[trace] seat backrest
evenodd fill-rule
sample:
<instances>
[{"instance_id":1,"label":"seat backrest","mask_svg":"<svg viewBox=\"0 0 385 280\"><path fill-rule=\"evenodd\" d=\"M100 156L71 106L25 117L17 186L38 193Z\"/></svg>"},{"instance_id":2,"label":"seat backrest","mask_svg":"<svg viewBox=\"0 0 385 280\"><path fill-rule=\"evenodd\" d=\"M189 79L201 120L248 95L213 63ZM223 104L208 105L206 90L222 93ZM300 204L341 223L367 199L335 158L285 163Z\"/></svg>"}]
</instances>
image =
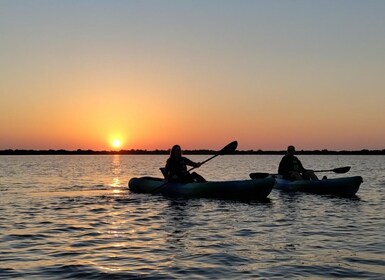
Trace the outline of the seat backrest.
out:
<instances>
[{"instance_id":1,"label":"seat backrest","mask_svg":"<svg viewBox=\"0 0 385 280\"><path fill-rule=\"evenodd\" d=\"M164 177L165 179L167 175L166 172L166 168L162 167L163 168L159 168Z\"/></svg>"}]
</instances>

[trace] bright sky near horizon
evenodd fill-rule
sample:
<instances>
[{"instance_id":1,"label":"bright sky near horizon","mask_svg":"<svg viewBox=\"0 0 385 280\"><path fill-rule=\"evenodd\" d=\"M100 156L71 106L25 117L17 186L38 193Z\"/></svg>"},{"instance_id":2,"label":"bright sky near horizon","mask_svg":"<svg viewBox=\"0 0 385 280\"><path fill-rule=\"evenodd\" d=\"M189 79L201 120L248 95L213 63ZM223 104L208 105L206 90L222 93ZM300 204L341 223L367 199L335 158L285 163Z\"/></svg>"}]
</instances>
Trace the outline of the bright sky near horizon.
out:
<instances>
[{"instance_id":1,"label":"bright sky near horizon","mask_svg":"<svg viewBox=\"0 0 385 280\"><path fill-rule=\"evenodd\" d=\"M58 1L0 0L0 149L91 149L95 150L126 149L167 149L178 142L184 149L220 149L233 140L238 140L240 150L283 150L290 144L295 145L297 150L308 149L351 150L385 149L385 1L377 0L368 1L300 0L286 1L168 0L160 1L74 0Z\"/></svg>"}]
</instances>

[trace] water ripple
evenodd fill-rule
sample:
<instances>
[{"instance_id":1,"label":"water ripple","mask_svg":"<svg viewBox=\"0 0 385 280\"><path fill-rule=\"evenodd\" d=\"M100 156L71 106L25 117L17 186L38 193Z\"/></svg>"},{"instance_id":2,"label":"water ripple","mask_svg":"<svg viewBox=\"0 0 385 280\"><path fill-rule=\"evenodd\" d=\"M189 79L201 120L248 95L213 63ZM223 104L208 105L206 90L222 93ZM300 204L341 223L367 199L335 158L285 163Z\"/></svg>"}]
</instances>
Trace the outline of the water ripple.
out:
<instances>
[{"instance_id":1,"label":"water ripple","mask_svg":"<svg viewBox=\"0 0 385 280\"><path fill-rule=\"evenodd\" d=\"M289 194L273 190L266 202L223 201L212 199L171 199L160 196L130 193L127 189L128 178L141 174L159 177L157 167L164 163L165 157L160 156L146 157L142 156L32 157L0 157L3 167L0 171L1 182L0 219L0 279L221 279L344 278L367 279L384 279L385 273L384 205L385 157L305 157L306 164L321 167L352 165L352 175L364 176L364 182L356 198L345 198L297 193ZM273 156L235 156L224 157L218 162L222 169L215 165L208 165L199 173L214 180L243 178L254 169L273 173L280 158ZM205 157L195 156L194 160L201 160Z\"/></svg>"}]
</instances>

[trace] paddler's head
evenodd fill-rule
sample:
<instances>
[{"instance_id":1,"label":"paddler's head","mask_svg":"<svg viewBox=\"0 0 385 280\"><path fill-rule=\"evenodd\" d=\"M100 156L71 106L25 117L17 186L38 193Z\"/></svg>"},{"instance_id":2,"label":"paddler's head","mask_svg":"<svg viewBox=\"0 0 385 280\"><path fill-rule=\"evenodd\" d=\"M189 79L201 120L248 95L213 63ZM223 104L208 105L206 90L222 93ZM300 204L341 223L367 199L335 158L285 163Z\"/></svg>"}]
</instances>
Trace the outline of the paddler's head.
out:
<instances>
[{"instance_id":1,"label":"paddler's head","mask_svg":"<svg viewBox=\"0 0 385 280\"><path fill-rule=\"evenodd\" d=\"M290 155L294 155L295 151L295 147L293 145L289 145L291 146L288 146L287 150L287 154Z\"/></svg>"},{"instance_id":2,"label":"paddler's head","mask_svg":"<svg viewBox=\"0 0 385 280\"><path fill-rule=\"evenodd\" d=\"M171 150L170 152L170 156L173 157L181 157L182 155L182 151L180 145L174 145Z\"/></svg>"}]
</instances>

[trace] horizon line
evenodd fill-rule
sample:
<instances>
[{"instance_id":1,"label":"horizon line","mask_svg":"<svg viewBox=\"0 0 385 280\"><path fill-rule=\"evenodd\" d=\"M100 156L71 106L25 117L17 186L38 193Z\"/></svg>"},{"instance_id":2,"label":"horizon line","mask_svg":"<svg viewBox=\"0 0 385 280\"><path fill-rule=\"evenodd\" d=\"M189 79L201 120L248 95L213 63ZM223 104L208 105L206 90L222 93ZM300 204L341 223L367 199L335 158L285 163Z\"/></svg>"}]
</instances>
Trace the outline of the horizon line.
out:
<instances>
[{"instance_id":1,"label":"horizon line","mask_svg":"<svg viewBox=\"0 0 385 280\"><path fill-rule=\"evenodd\" d=\"M124 155L147 154L157 155L169 154L170 149L158 149L152 150L142 149L102 150L80 149L73 150L59 149L6 149L4 150L0 150L0 155L94 155L115 155ZM331 154L345 154L368 155L385 155L385 149L380 150L380 149L371 150L367 149L355 150L340 150L316 149L314 150L297 150L296 154L322 154L326 155ZM287 150L263 150L259 149L257 150L250 149L246 150L236 150L230 154L244 155L263 154L285 154ZM207 149L192 149L194 150L185 149L182 154L196 155L201 154L215 154L219 151Z\"/></svg>"}]
</instances>

